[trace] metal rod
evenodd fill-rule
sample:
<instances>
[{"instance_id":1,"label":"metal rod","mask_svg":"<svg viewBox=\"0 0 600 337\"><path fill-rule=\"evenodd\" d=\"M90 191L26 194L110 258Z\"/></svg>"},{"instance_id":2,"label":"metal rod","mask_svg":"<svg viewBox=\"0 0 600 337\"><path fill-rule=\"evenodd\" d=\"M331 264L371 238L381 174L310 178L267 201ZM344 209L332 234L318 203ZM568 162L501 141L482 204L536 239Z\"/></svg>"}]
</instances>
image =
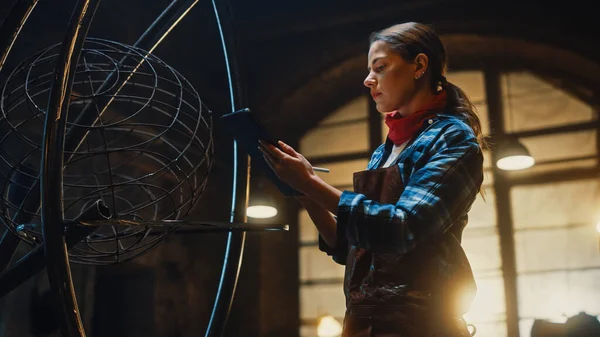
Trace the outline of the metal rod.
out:
<instances>
[{"instance_id":1,"label":"metal rod","mask_svg":"<svg viewBox=\"0 0 600 337\"><path fill-rule=\"evenodd\" d=\"M87 104L81 111L73 123L80 125L88 125L92 126L96 124L121 90L129 81L146 59L160 44L172 30L198 2L200 0L174 0L169 5L157 18L138 39L133 46L141 49L147 52L130 73L128 77L123 79L121 83L114 84L111 80L113 76L116 76L118 69L111 73L98 88L95 92L101 92L105 90L108 85L114 85L119 88L112 95L106 96L100 96L95 100ZM65 145L65 151L70 152L76 152L86 139L89 132L89 128L71 128L67 135ZM120 64L122 64L127 60L128 56L121 58ZM99 113L91 107L99 106Z\"/></svg>"},{"instance_id":2,"label":"metal rod","mask_svg":"<svg viewBox=\"0 0 600 337\"><path fill-rule=\"evenodd\" d=\"M18 261L9 269L5 272L0 274L0 298L9 293L21 284L45 268L46 263L43 246L38 246ZM99 200L87 208L74 223L69 226L68 235L65 239L67 248L73 247L98 228L93 226L77 227L76 223L80 221L91 221L110 218L110 214L108 208Z\"/></svg>"},{"instance_id":3,"label":"metal rod","mask_svg":"<svg viewBox=\"0 0 600 337\"><path fill-rule=\"evenodd\" d=\"M121 226L144 227L148 226L153 227L176 227L178 231L183 230L201 232L217 232L240 231L289 231L289 225L285 224L270 224L225 222L221 221L204 221L182 220L167 220L145 221L123 220L113 219L109 220L99 219L97 220L84 220L78 221L78 225L95 227L102 226Z\"/></svg>"},{"instance_id":4,"label":"metal rod","mask_svg":"<svg viewBox=\"0 0 600 337\"><path fill-rule=\"evenodd\" d=\"M228 236L220 280L211 315L206 332L205 337L223 336L233 301L238 279L245 246L245 231L239 234L230 232ZM235 39L231 13L226 18L227 26L222 25L220 11L215 0L212 1L216 21L220 35L228 78L231 106L231 112L238 110L238 105L244 105L244 95L241 89L242 81L236 57L238 51L234 51ZM242 178L238 176L237 167L243 165L238 160L237 142L233 139L233 152L232 195L230 222L234 222L236 217L242 218L245 223L246 216L245 212L248 202L250 171L250 156L245 156L247 161L246 172L245 198L238 201L237 192L242 187L238 186L238 179ZM242 205L242 209L235 209L238 203ZM229 30L227 35L224 31ZM223 2L228 5L228 1Z\"/></svg>"},{"instance_id":5,"label":"metal rod","mask_svg":"<svg viewBox=\"0 0 600 337\"><path fill-rule=\"evenodd\" d=\"M63 190L64 142L71 90L78 62L87 33L99 4L101 0L81 0L77 4L73 12L68 29L56 61L44 129L40 178L41 208L41 218L47 269L50 286L56 296L56 304L57 318L63 337L84 337L85 333L77 304L71 273L65 237L65 230L63 200Z\"/></svg>"},{"instance_id":6,"label":"metal rod","mask_svg":"<svg viewBox=\"0 0 600 337\"><path fill-rule=\"evenodd\" d=\"M37 4L39 0L17 0L13 5L4 23L0 28L0 71L1 71L11 50L14 43L19 35L22 28L28 19L31 13Z\"/></svg>"}]
</instances>

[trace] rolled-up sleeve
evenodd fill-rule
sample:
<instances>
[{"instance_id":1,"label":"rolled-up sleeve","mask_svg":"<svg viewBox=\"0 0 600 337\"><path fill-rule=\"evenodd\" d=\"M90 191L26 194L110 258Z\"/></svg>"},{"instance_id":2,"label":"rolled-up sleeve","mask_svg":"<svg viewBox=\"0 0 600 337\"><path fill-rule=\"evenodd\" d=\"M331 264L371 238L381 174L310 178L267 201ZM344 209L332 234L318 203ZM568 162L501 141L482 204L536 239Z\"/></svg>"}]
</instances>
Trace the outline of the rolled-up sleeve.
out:
<instances>
[{"instance_id":1,"label":"rolled-up sleeve","mask_svg":"<svg viewBox=\"0 0 600 337\"><path fill-rule=\"evenodd\" d=\"M342 193L338 207L338 226L342 226L349 243L366 249L404 254L415 248L419 243L437 234L444 233L456 219L467 212L475 199L483 180L483 156L474 134L464 127L455 127L451 126L432 142L431 148L416 161L404 190L396 204L383 204L367 199L364 195L347 191Z\"/></svg>"},{"instance_id":2,"label":"rolled-up sleeve","mask_svg":"<svg viewBox=\"0 0 600 337\"><path fill-rule=\"evenodd\" d=\"M334 261L339 264L344 265L346 264L347 257L349 249L349 244L345 234L346 229L345 224L337 222L336 229L336 241L335 246L332 247L327 244L320 234L318 237L318 241L319 249L324 252L331 256Z\"/></svg>"}]
</instances>

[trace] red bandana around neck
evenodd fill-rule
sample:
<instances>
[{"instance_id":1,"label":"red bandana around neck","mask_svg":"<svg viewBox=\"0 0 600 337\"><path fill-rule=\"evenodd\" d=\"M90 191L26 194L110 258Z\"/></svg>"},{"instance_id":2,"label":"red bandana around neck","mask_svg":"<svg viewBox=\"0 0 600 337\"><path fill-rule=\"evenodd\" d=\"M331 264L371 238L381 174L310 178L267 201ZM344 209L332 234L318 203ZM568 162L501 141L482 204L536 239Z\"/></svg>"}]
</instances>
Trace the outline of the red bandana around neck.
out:
<instances>
[{"instance_id":1,"label":"red bandana around neck","mask_svg":"<svg viewBox=\"0 0 600 337\"><path fill-rule=\"evenodd\" d=\"M389 130L388 136L395 145L400 145L412 139L421 128L425 120L435 115L446 107L447 99L447 95L446 90L444 90L437 94L436 94L431 102L408 116L404 117L397 111L390 113L385 116L385 124L388 126Z\"/></svg>"}]
</instances>

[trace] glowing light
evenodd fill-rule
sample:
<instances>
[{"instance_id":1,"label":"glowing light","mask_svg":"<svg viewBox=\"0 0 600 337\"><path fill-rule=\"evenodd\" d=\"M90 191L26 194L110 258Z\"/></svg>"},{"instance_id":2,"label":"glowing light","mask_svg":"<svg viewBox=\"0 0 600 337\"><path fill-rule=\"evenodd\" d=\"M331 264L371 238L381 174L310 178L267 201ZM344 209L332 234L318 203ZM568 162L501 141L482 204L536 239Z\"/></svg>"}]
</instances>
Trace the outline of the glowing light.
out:
<instances>
[{"instance_id":1,"label":"glowing light","mask_svg":"<svg viewBox=\"0 0 600 337\"><path fill-rule=\"evenodd\" d=\"M522 170L530 167L534 165L535 161L526 147L516 138L508 138L499 145L497 156L498 159L496 163L497 167L503 170L508 170L512 171L517 170Z\"/></svg>"},{"instance_id":2,"label":"glowing light","mask_svg":"<svg viewBox=\"0 0 600 337\"><path fill-rule=\"evenodd\" d=\"M536 163L533 157L526 155L516 155L514 156L510 156L502 158L497 161L497 165L499 169L512 171L517 170L522 170L531 167Z\"/></svg>"},{"instance_id":3,"label":"glowing light","mask_svg":"<svg viewBox=\"0 0 600 337\"><path fill-rule=\"evenodd\" d=\"M317 333L318 337L337 337L341 335L342 331L342 326L334 317L330 315L326 315L321 318L318 325L317 329Z\"/></svg>"},{"instance_id":4,"label":"glowing light","mask_svg":"<svg viewBox=\"0 0 600 337\"><path fill-rule=\"evenodd\" d=\"M467 311L464 316L467 321L474 324L489 321L498 315L496 314L504 311L505 305L503 281L499 275L495 277L476 280L477 288L475 293L467 290L463 290L459 303L456 304L460 306L458 309L464 312Z\"/></svg>"},{"instance_id":5,"label":"glowing light","mask_svg":"<svg viewBox=\"0 0 600 337\"><path fill-rule=\"evenodd\" d=\"M257 205L255 206L251 206L247 208L247 212L246 213L248 217L255 218L270 218L276 216L278 212L276 208L271 206L261 205Z\"/></svg>"}]
</instances>

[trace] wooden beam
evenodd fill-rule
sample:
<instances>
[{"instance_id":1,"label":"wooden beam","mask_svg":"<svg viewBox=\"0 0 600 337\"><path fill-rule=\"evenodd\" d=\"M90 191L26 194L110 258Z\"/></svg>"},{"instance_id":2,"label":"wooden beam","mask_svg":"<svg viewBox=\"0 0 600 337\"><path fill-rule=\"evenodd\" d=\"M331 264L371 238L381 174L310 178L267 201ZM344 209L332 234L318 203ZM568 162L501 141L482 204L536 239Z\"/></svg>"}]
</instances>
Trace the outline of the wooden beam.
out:
<instances>
[{"instance_id":1,"label":"wooden beam","mask_svg":"<svg viewBox=\"0 0 600 337\"><path fill-rule=\"evenodd\" d=\"M531 137L547 135L555 134L560 133L565 133L581 131L590 130L597 128L598 122L596 121L587 122L579 123L575 124L563 125L541 129L523 131L510 133L510 135L518 137Z\"/></svg>"},{"instance_id":2,"label":"wooden beam","mask_svg":"<svg viewBox=\"0 0 600 337\"><path fill-rule=\"evenodd\" d=\"M600 178L598 167L592 167L590 168L568 169L564 170L547 172L548 173L538 173L530 175L524 175L517 177L511 177L508 183L511 186L534 185L551 183L571 181L586 179Z\"/></svg>"},{"instance_id":3,"label":"wooden beam","mask_svg":"<svg viewBox=\"0 0 600 337\"><path fill-rule=\"evenodd\" d=\"M511 203L510 198L510 187L506 173L494 166L494 186L496 205L496 216L499 235L502 270L504 281L507 337L519 337L519 324L517 278L514 235ZM484 69L484 79L489 118L495 132L491 136L493 144L500 144L506 135L504 126L501 81L501 73L495 68ZM497 149L492 146L491 157L493 162L497 162Z\"/></svg>"},{"instance_id":4,"label":"wooden beam","mask_svg":"<svg viewBox=\"0 0 600 337\"><path fill-rule=\"evenodd\" d=\"M593 105L593 109L596 114L596 147L597 165L596 170L598 174L599 178L600 176L600 103L597 103ZM598 91L594 93L594 97L596 102L600 102L600 91Z\"/></svg>"}]
</instances>

